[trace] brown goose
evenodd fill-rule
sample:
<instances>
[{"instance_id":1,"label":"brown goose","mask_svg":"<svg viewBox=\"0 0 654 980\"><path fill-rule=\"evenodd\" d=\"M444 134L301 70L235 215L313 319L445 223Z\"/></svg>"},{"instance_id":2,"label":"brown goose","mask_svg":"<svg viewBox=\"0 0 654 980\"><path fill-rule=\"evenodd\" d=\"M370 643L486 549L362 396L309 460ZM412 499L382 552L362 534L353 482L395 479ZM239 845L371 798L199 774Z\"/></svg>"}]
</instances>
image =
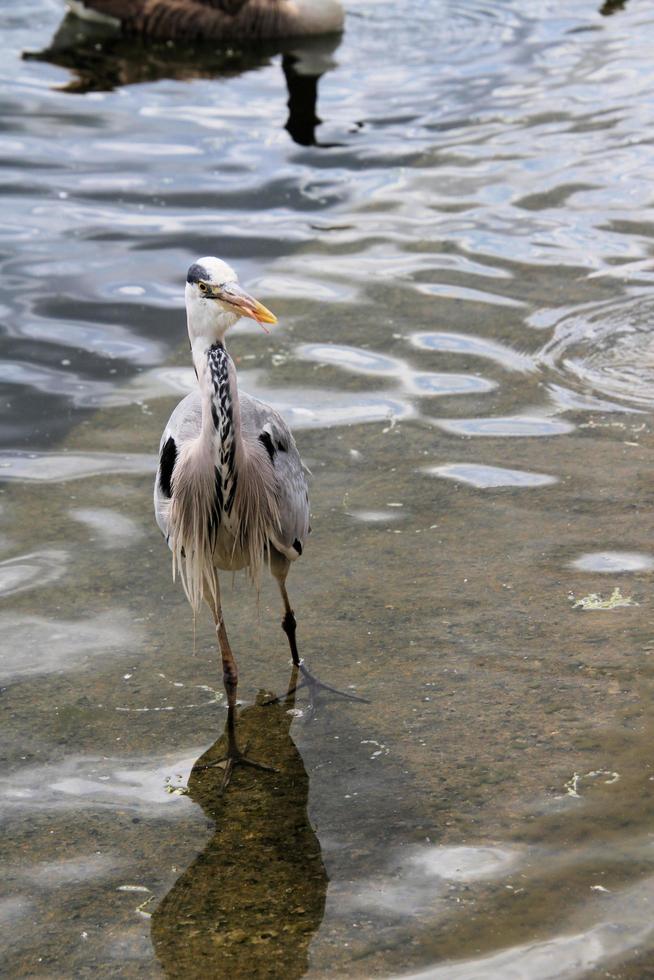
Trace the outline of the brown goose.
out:
<instances>
[{"instance_id":1,"label":"brown goose","mask_svg":"<svg viewBox=\"0 0 654 980\"><path fill-rule=\"evenodd\" d=\"M162 40L177 39L191 40L254 39L301 36L339 32L343 27L344 13L340 0L67 0L71 11L84 19L99 19L119 24L125 33L140 35Z\"/></svg>"}]
</instances>

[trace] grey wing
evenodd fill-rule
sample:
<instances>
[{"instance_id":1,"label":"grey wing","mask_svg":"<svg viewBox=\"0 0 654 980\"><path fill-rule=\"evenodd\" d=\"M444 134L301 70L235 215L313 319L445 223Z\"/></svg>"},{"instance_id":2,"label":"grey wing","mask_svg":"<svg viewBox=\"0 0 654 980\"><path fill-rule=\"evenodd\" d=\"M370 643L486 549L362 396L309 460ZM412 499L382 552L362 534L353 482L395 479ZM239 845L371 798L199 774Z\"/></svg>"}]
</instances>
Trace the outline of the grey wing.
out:
<instances>
[{"instance_id":1,"label":"grey wing","mask_svg":"<svg viewBox=\"0 0 654 980\"><path fill-rule=\"evenodd\" d=\"M249 439L258 439L264 446L271 460L277 480L277 495L280 517L280 532L272 542L277 549L290 560L295 560L302 554L310 529L308 481L309 471L303 464L291 431L281 415L269 406L241 391L240 396L241 422L244 434Z\"/></svg>"},{"instance_id":2,"label":"grey wing","mask_svg":"<svg viewBox=\"0 0 654 980\"><path fill-rule=\"evenodd\" d=\"M180 448L187 441L196 437L200 433L202 414L201 399L199 390L195 390L184 398L175 408L162 434L159 450L159 461L154 488L154 508L156 521L167 542L169 537L168 518L170 504L172 475Z\"/></svg>"}]
</instances>

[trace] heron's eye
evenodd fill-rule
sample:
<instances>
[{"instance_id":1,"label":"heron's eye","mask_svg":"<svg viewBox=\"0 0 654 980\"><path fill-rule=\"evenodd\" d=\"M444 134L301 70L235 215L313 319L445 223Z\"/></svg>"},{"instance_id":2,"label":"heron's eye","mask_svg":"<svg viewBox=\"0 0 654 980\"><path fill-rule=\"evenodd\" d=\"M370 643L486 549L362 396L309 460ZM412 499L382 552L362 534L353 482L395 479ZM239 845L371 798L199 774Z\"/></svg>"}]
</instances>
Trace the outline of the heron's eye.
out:
<instances>
[{"instance_id":1,"label":"heron's eye","mask_svg":"<svg viewBox=\"0 0 654 980\"><path fill-rule=\"evenodd\" d=\"M206 283L201 281L198 283L199 287L199 288L202 293L206 293L208 288Z\"/></svg>"}]
</instances>

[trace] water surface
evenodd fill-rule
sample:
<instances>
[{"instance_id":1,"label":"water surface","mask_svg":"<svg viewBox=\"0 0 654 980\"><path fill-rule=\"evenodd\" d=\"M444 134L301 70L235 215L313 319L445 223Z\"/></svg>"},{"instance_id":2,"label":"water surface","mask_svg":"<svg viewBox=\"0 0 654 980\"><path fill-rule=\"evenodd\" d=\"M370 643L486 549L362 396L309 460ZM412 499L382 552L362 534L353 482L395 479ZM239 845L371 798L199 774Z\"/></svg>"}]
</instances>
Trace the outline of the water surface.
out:
<instances>
[{"instance_id":1,"label":"water surface","mask_svg":"<svg viewBox=\"0 0 654 980\"><path fill-rule=\"evenodd\" d=\"M408 978L648 976L654 965L651 722L652 289L654 216L651 187L654 15L646 3L572 3L351 0L344 38L246 49L149 47L65 22L60 0L33 0L3 12L0 275L0 608L4 767L0 785L4 866L0 911L4 976L279 976ZM276 774L237 773L230 796L219 798L215 770L201 768L221 754L225 707L211 626L206 616L194 624L151 516L151 484L160 432L175 402L193 385L183 315L183 272L195 257L213 252L227 259L281 321L269 337L250 324L233 329L230 345L244 387L286 413L312 475L312 537L290 581L302 653L325 680L369 697L370 705L323 701L309 720L305 697L267 709L260 691L286 692L289 667L277 595L268 582L258 602L242 579L225 583L224 611L240 667L243 737Z\"/></svg>"}]
</instances>

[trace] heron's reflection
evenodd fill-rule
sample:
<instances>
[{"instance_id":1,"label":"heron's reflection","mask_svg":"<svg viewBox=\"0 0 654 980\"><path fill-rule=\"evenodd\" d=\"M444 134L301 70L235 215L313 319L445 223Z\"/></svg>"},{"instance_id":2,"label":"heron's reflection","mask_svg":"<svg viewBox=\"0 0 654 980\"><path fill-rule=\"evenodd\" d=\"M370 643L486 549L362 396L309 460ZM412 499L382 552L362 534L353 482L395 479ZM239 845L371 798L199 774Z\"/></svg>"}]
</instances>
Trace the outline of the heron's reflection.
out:
<instances>
[{"instance_id":1,"label":"heron's reflection","mask_svg":"<svg viewBox=\"0 0 654 980\"><path fill-rule=\"evenodd\" d=\"M340 35L252 42L209 43L165 42L123 36L118 29L102 24L86 22L68 13L62 21L49 46L41 51L24 53L24 59L48 62L71 71L74 77L63 87L63 91L82 93L111 90L121 86L156 81L167 78L185 81L197 78L225 78L267 66L276 55L282 55L282 67L287 86L289 116L285 127L294 141L302 146L321 145L316 138L316 128L321 121L316 114L319 78L335 66L332 55L340 43Z\"/></svg>"},{"instance_id":2,"label":"heron's reflection","mask_svg":"<svg viewBox=\"0 0 654 980\"><path fill-rule=\"evenodd\" d=\"M277 769L272 773L239 768L225 793L221 793L223 770L210 764L224 754L224 735L195 764L188 781L190 796L215 823L215 832L202 853L180 877L152 915L152 936L156 954L168 977L269 977L300 978L307 970L309 945L322 920L328 881L319 842L307 815L309 781L301 756L290 735L294 694L276 704L264 704L263 693L254 705L245 709L239 717L239 740L250 756ZM288 689L295 685L298 673L294 669Z\"/></svg>"}]
</instances>

